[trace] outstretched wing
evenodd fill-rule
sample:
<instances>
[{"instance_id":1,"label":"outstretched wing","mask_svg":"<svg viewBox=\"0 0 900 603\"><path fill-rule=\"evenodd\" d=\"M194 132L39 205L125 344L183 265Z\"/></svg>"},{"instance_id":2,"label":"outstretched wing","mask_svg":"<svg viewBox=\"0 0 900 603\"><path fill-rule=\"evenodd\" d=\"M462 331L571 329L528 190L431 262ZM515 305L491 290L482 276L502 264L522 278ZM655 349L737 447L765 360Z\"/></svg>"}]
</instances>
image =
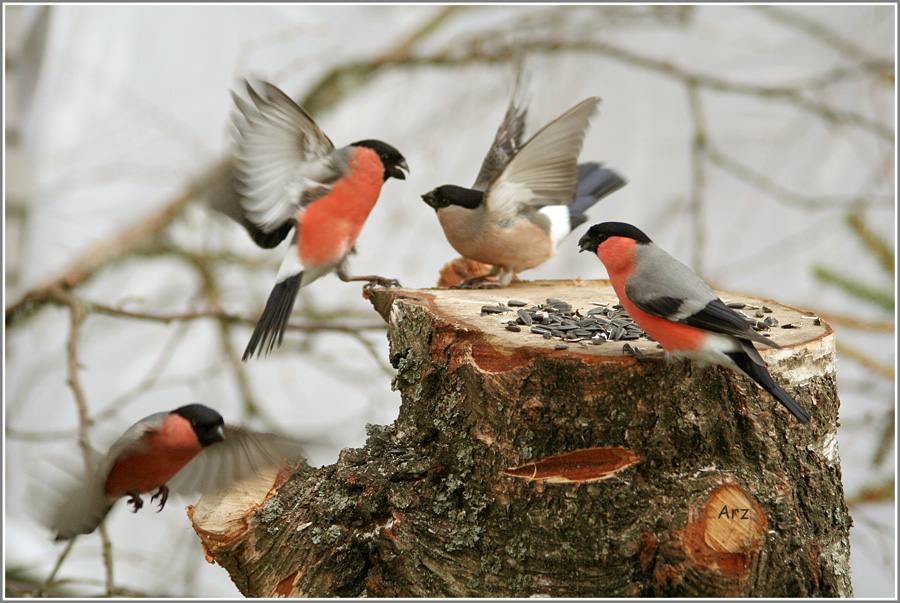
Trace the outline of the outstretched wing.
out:
<instances>
[{"instance_id":1,"label":"outstretched wing","mask_svg":"<svg viewBox=\"0 0 900 603\"><path fill-rule=\"evenodd\" d=\"M488 211L499 220L510 219L527 207L542 207L548 205L569 205L574 202L578 178L577 158L580 153L590 117L596 112L599 99L593 96L583 101L546 126L531 138L493 180L486 191L485 202Z\"/></svg>"},{"instance_id":2,"label":"outstretched wing","mask_svg":"<svg viewBox=\"0 0 900 603\"><path fill-rule=\"evenodd\" d=\"M304 456L301 443L293 439L273 434L254 432L230 425L225 425L225 440L206 447L176 474L167 484L172 491L185 494L213 492L227 487L236 482L251 476L269 467L276 466L283 461L296 461Z\"/></svg>"},{"instance_id":3,"label":"outstretched wing","mask_svg":"<svg viewBox=\"0 0 900 603\"><path fill-rule=\"evenodd\" d=\"M278 88L266 82L246 83L249 101L233 93L233 98L238 111L235 117L235 142L236 178L241 196L241 205L249 221L265 233L279 232L283 238L289 229L285 229L285 223L293 219L300 206L309 200L309 192L320 197L341 174L332 164L333 144L305 111Z\"/></svg>"},{"instance_id":4,"label":"outstretched wing","mask_svg":"<svg viewBox=\"0 0 900 603\"><path fill-rule=\"evenodd\" d=\"M498 129L494 140L482 164L481 168L473 186L474 190L484 191L499 172L515 155L522 145L528 101L526 97L527 87L527 77L524 71L521 56L516 62L516 74L514 88L506 114Z\"/></svg>"}]
</instances>

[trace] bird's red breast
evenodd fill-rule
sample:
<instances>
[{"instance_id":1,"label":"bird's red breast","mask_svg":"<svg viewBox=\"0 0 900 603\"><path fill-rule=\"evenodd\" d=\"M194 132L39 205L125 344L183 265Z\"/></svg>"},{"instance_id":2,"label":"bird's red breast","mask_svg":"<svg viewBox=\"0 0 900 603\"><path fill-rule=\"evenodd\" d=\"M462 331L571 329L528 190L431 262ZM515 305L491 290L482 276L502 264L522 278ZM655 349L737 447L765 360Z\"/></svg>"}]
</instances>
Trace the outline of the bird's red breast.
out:
<instances>
[{"instance_id":1,"label":"bird's red breast","mask_svg":"<svg viewBox=\"0 0 900 603\"><path fill-rule=\"evenodd\" d=\"M612 285L622 305L637 325L669 352L694 351L702 347L706 334L700 329L679 323L644 312L635 306L625 293L625 286L630 278L634 276L638 269L635 252L638 243L633 239L625 237L611 237L597 247L597 255L606 268Z\"/></svg>"},{"instance_id":2,"label":"bird's red breast","mask_svg":"<svg viewBox=\"0 0 900 603\"><path fill-rule=\"evenodd\" d=\"M335 183L328 194L309 205L299 216L298 255L304 267L313 267L338 263L352 248L367 218L378 198L384 181L384 167L377 153L369 147L355 147L351 156L347 174Z\"/></svg>"},{"instance_id":3,"label":"bird's red breast","mask_svg":"<svg viewBox=\"0 0 900 603\"><path fill-rule=\"evenodd\" d=\"M158 489L168 481L201 451L201 446L193 429L188 420L177 414L170 414L158 430L149 430L143 437L138 451L115 462L107 478L105 489L106 495L110 497L122 496L128 493L143 493Z\"/></svg>"}]
</instances>

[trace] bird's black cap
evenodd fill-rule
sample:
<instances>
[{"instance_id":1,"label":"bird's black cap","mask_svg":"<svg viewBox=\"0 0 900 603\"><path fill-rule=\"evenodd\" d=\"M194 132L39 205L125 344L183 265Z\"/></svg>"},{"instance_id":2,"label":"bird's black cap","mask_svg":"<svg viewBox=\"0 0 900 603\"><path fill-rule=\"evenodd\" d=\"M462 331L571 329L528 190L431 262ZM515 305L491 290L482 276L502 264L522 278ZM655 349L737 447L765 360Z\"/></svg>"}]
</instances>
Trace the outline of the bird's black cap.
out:
<instances>
[{"instance_id":1,"label":"bird's black cap","mask_svg":"<svg viewBox=\"0 0 900 603\"><path fill-rule=\"evenodd\" d=\"M369 139L356 142L349 146L358 146L370 148L378 154L384 166L384 180L393 177L404 181L405 175L402 170L410 171L403 155L394 147L382 141Z\"/></svg>"},{"instance_id":2,"label":"bird's black cap","mask_svg":"<svg viewBox=\"0 0 900 603\"><path fill-rule=\"evenodd\" d=\"M634 239L638 244L647 244L651 243L651 239L643 232L634 226L623 222L607 222L594 225L582 236L578 243L581 250L596 253L597 249L603 242L612 237L622 237Z\"/></svg>"},{"instance_id":3,"label":"bird's black cap","mask_svg":"<svg viewBox=\"0 0 900 603\"><path fill-rule=\"evenodd\" d=\"M173 411L172 414L177 414L189 421L198 438L198 440L203 447L224 440L224 418L216 411L203 405L195 403L181 407Z\"/></svg>"},{"instance_id":4,"label":"bird's black cap","mask_svg":"<svg viewBox=\"0 0 900 603\"><path fill-rule=\"evenodd\" d=\"M437 210L452 205L456 205L468 209L475 209L483 202L484 192L478 190L470 189L454 185L442 185L423 195L422 198L427 204Z\"/></svg>"}]
</instances>

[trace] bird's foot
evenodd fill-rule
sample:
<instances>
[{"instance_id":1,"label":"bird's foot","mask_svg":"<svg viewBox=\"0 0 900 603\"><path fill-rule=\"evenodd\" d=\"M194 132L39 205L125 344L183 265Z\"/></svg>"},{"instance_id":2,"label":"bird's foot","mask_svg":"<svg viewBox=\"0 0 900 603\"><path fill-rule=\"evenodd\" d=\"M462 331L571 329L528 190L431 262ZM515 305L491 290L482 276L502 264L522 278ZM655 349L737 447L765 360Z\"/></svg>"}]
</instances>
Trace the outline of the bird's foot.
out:
<instances>
[{"instance_id":1,"label":"bird's foot","mask_svg":"<svg viewBox=\"0 0 900 603\"><path fill-rule=\"evenodd\" d=\"M157 513L161 511L164 507L168 498L169 490L166 485L162 485L158 490L151 498L151 503L155 501L158 498L160 498L159 508Z\"/></svg>"},{"instance_id":2,"label":"bird's foot","mask_svg":"<svg viewBox=\"0 0 900 603\"><path fill-rule=\"evenodd\" d=\"M492 280L488 280L493 277L490 275L479 275L466 278L461 281L456 285L451 288L458 289L489 289L500 288L501 285L496 281Z\"/></svg>"},{"instance_id":3,"label":"bird's foot","mask_svg":"<svg viewBox=\"0 0 900 603\"><path fill-rule=\"evenodd\" d=\"M130 493L127 503L133 505L132 512L135 513L143 507L143 501L140 495L135 493Z\"/></svg>"},{"instance_id":4,"label":"bird's foot","mask_svg":"<svg viewBox=\"0 0 900 603\"><path fill-rule=\"evenodd\" d=\"M401 287L400 282L396 279L391 279L374 275L367 276L355 277L350 280L357 281L367 281L363 288L367 291L379 286L388 288L397 287Z\"/></svg>"}]
</instances>

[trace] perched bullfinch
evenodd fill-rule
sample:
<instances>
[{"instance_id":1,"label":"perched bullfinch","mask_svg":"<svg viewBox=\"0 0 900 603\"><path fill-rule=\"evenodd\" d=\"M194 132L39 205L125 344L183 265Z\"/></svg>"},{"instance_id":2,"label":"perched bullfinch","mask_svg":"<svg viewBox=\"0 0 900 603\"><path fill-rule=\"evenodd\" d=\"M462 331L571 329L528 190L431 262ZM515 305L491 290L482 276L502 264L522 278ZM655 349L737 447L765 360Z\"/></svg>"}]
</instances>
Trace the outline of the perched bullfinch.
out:
<instances>
[{"instance_id":1,"label":"perched bullfinch","mask_svg":"<svg viewBox=\"0 0 900 603\"><path fill-rule=\"evenodd\" d=\"M243 355L244 361L263 350L267 353L280 343L299 289L334 270L343 281L367 281L372 284L389 285L397 281L377 276L348 276L346 262L387 178L405 179L404 171L409 169L403 156L393 146L378 140L363 140L338 149L303 109L275 86L261 81L256 88L247 81L248 101L235 94L235 177L245 224L254 240L263 247L274 247L293 230L292 244L276 276L276 283Z\"/></svg>"},{"instance_id":2,"label":"perched bullfinch","mask_svg":"<svg viewBox=\"0 0 900 603\"><path fill-rule=\"evenodd\" d=\"M45 519L60 541L93 532L120 498L127 495L135 513L144 505L140 494L156 491L150 502L160 498L159 511L164 507L170 490L184 494L214 492L281 462L302 458L303 452L299 442L272 434L257 433L224 424L222 416L214 410L199 404L190 404L169 412L154 413L135 423L113 444L105 456L95 452L87 476L63 490L61 502Z\"/></svg>"},{"instance_id":3,"label":"perched bullfinch","mask_svg":"<svg viewBox=\"0 0 900 603\"><path fill-rule=\"evenodd\" d=\"M498 275L497 285L506 287L516 273L539 266L555 255L558 244L575 228L587 220L584 212L599 200L625 185L626 181L617 174L596 163L576 164L591 117L595 112L600 99L592 97L581 102L536 133L529 141L522 145L527 108L523 95L523 77L520 69L509 106L472 188L449 185L439 186L421 197L434 209L448 241L464 258L492 265L490 275ZM467 280L463 286L486 280L483 276Z\"/></svg>"},{"instance_id":4,"label":"perched bullfinch","mask_svg":"<svg viewBox=\"0 0 900 603\"><path fill-rule=\"evenodd\" d=\"M720 365L743 372L768 392L802 423L808 423L811 417L792 397L773 380L753 342L776 348L780 346L754 331L740 315L728 307L697 274L654 244L646 234L634 226L618 222L607 222L592 226L579 241L580 250L595 253L606 267L612 285L623 307L637 324L666 350L676 356Z\"/></svg>"}]
</instances>

